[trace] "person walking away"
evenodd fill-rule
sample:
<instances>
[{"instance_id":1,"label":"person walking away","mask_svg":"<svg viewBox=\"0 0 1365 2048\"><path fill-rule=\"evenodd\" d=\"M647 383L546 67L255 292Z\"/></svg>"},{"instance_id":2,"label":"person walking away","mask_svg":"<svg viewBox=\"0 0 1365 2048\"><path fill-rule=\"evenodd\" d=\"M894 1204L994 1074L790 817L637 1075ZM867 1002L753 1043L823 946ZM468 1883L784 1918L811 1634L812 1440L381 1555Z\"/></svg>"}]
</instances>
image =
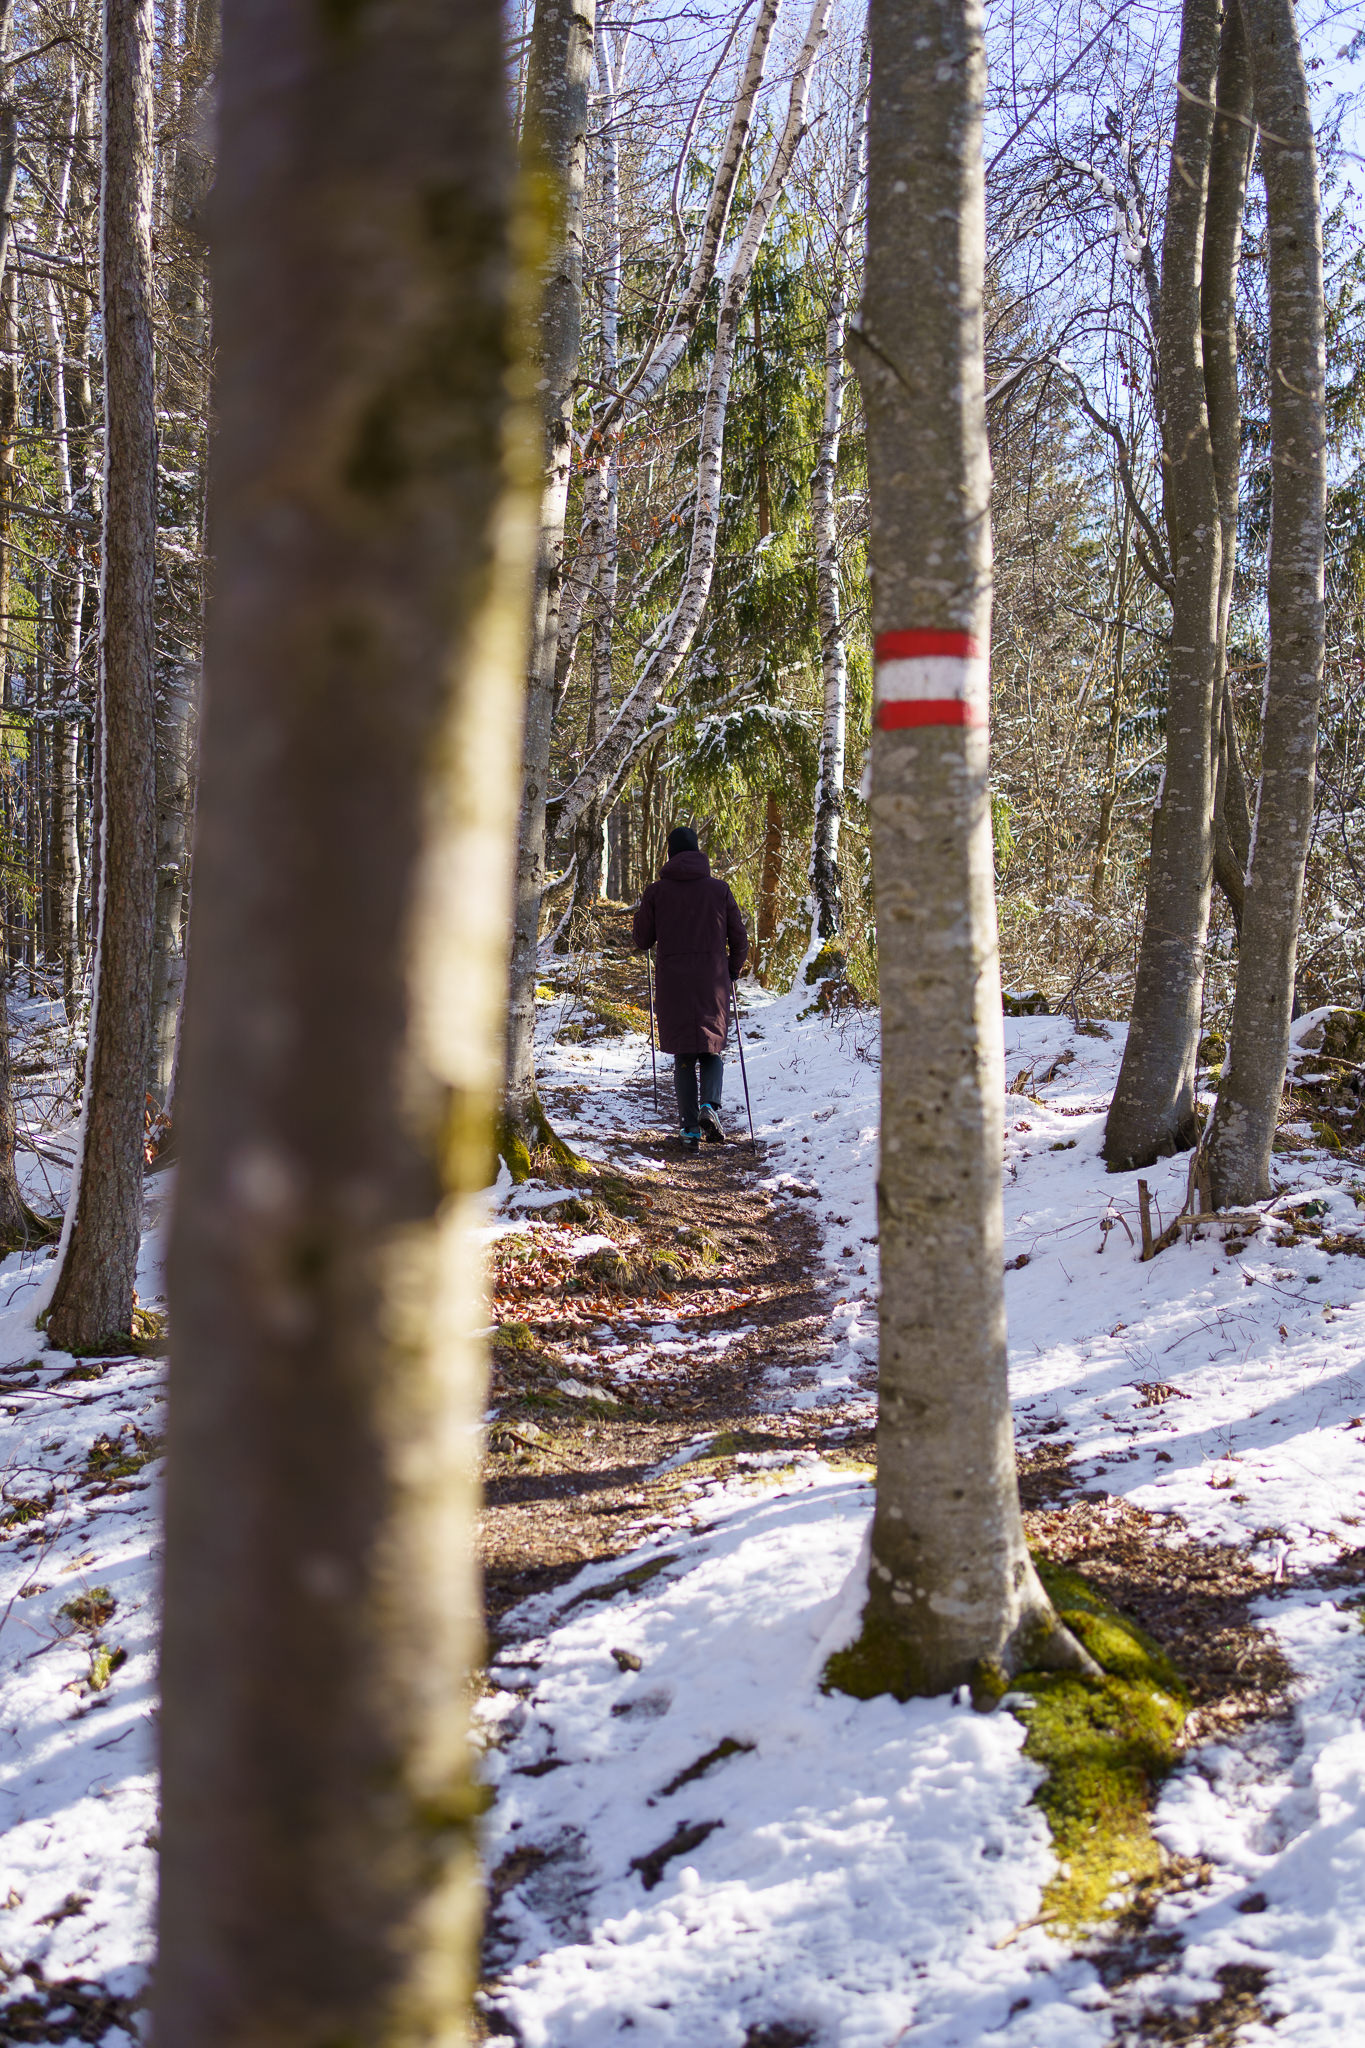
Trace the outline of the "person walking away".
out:
<instances>
[{"instance_id":1,"label":"person walking away","mask_svg":"<svg viewBox=\"0 0 1365 2048\"><path fill-rule=\"evenodd\" d=\"M635 950L656 949L655 998L660 1050L673 1055L675 1085L684 1149L697 1151L702 1133L712 1142L724 1142L721 1115L724 1052L729 1025L731 985L747 959L748 939L741 912L727 884L713 876L694 827L680 825L668 835L668 858L657 880L647 886L632 919Z\"/></svg>"}]
</instances>

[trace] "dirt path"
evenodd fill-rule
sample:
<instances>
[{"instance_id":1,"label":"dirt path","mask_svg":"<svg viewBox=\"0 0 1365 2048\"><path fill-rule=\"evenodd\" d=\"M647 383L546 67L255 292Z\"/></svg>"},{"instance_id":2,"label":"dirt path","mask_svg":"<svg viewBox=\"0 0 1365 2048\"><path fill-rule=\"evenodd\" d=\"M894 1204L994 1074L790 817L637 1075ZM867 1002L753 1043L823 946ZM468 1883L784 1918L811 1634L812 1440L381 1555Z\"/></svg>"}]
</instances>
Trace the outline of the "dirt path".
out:
<instances>
[{"instance_id":1,"label":"dirt path","mask_svg":"<svg viewBox=\"0 0 1365 2048\"><path fill-rule=\"evenodd\" d=\"M502 1617L519 1601L568 1578L585 1564L630 1550L646 1531L685 1513L699 1473L722 1478L746 1452L814 1446L831 1423L828 1411L786 1409L783 1394L813 1381L830 1300L816 1284L816 1230L797 1202L776 1199L760 1183L770 1170L746 1138L686 1155L671 1125L671 1062L660 1060L660 1118L655 1117L648 1074L627 1084L622 1127L607 1144L608 1160L556 1216L564 1230L502 1239L494 1258L494 1385L486 1484L484 1559L490 1637L496 1644ZM643 1013L646 996L643 960L629 951L626 913L608 910L597 965L581 1006L590 1018L618 1008ZM726 1121L733 1132L744 1125L738 1066L731 1059ZM551 1119L566 1124L579 1084L546 1092ZM654 1333L668 1326L681 1340L676 1350L660 1351ZM691 1448L701 1454L667 1472L657 1469Z\"/></svg>"}]
</instances>

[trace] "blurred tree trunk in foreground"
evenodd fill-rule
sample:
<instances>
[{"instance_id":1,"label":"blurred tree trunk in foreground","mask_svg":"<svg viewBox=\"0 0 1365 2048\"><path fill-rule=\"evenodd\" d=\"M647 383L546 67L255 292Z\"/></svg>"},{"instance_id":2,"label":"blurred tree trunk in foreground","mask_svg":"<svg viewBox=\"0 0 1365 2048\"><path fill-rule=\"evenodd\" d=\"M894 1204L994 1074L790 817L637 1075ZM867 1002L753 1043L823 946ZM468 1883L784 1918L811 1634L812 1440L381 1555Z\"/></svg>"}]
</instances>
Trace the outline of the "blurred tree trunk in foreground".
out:
<instances>
[{"instance_id":1,"label":"blurred tree trunk in foreground","mask_svg":"<svg viewBox=\"0 0 1365 2048\"><path fill-rule=\"evenodd\" d=\"M474 1546L478 1420L484 1388L474 1196L489 1181L499 1085L536 464L534 417L515 397L520 312L501 10L490 0L398 0L386 8L243 0L225 11L213 248L218 418L210 500L217 567L208 636L192 955L180 1094L183 1163L174 1239L164 1675L162 1886L154 2032L170 2048L454 2045L465 2040L480 1908L467 1732L468 1677L481 1649Z\"/></svg>"}]
</instances>

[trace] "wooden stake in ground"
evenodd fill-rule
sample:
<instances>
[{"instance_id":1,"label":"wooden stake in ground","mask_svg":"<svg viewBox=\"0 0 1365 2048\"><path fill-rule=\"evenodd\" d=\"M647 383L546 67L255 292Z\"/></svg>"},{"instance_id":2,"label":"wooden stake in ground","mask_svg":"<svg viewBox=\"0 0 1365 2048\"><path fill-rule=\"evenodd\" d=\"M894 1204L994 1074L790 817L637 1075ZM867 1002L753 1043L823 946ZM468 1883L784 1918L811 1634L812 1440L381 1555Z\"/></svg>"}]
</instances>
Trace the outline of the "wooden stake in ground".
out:
<instances>
[{"instance_id":1,"label":"wooden stake in ground","mask_svg":"<svg viewBox=\"0 0 1365 2048\"><path fill-rule=\"evenodd\" d=\"M99 680L103 851L82 1144L46 1330L54 1348L92 1351L130 1331L141 1216L146 1070L149 1044L155 865L153 646L156 456L151 308L153 0L106 0L101 295L104 328L106 441Z\"/></svg>"},{"instance_id":2,"label":"wooden stake in ground","mask_svg":"<svg viewBox=\"0 0 1365 2048\"><path fill-rule=\"evenodd\" d=\"M1025 1665L1092 1666L1054 1614L1028 1557L1019 1505L1007 1381L1002 1249L1003 1045L988 784L988 653L991 596L990 493L982 336L984 229L981 110L985 73L980 0L871 0L868 283L853 349L866 403L877 674L871 800L883 1032L882 1117L879 1199L881 1278L878 1480L867 1599L858 1640L830 1661L828 1680L848 1692L908 1696L980 1681L989 1689Z\"/></svg>"},{"instance_id":3,"label":"wooden stake in ground","mask_svg":"<svg viewBox=\"0 0 1365 2048\"><path fill-rule=\"evenodd\" d=\"M1261 776L1242 924L1229 1056L1220 1088L1208 1148L1213 1197L1218 1207L1261 1200L1271 1193L1271 1149L1286 1070L1305 864L1312 825L1319 707L1324 655L1324 563L1326 492L1325 350L1321 216L1316 153L1308 91L1291 0L1243 0L1260 126L1270 260L1270 414L1273 485L1268 597L1270 642L1265 694Z\"/></svg>"},{"instance_id":4,"label":"wooden stake in ground","mask_svg":"<svg viewBox=\"0 0 1365 2048\"><path fill-rule=\"evenodd\" d=\"M224 11L214 246L218 426L210 497L217 566L208 637L192 956L180 1087L182 1162L174 1241L164 1653L162 1883L154 2032L174 2048L453 2047L464 2040L480 1910L466 1708L480 1637L474 1530L484 1368L475 1193L489 1181L500 1078L524 647L532 555L536 434L515 333L512 151L497 0L403 0L384 8L243 0Z\"/></svg>"}]
</instances>

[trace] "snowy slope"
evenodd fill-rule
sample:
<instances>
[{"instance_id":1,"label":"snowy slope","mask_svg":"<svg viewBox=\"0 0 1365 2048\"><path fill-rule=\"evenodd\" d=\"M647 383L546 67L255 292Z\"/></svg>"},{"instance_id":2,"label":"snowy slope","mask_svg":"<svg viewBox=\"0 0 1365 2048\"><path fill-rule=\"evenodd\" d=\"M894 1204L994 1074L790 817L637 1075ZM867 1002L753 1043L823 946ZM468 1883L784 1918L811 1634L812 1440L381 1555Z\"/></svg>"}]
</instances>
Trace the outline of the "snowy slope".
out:
<instances>
[{"instance_id":1,"label":"snowy slope","mask_svg":"<svg viewBox=\"0 0 1365 2048\"><path fill-rule=\"evenodd\" d=\"M53 2031L22 2038L58 2040L63 2012L70 2018L73 2039L102 2039L108 2048L134 2037L136 2006L146 1985L156 1887L155 1670L162 1363L141 1356L94 1366L46 1348L33 1323L52 1269L42 1253L14 1255L0 1264L0 1765L0 2035L34 2001ZM139 1300L148 1308L161 1305L162 1235L172 1176L149 1178L146 1229L138 1271ZM19 1154L28 1199L47 1212L65 1195L65 1177L53 1159ZM61 1120L40 1141L55 1155L71 1146Z\"/></svg>"},{"instance_id":2,"label":"snowy slope","mask_svg":"<svg viewBox=\"0 0 1365 2048\"><path fill-rule=\"evenodd\" d=\"M872 1494L859 1475L807 1460L794 1471L698 1484L690 1523L522 1611L523 1642L488 1707L491 1867L508 1881L497 1924L505 1970L496 2004L531 2048L656 2041L696 2047L774 2041L1028 2048L1109 2041L1140 2006L1141 1984L1114 1991L1032 1922L1053 1864L1014 1719L944 1702L864 1705L821 1697L816 1682L836 1612L847 1613ZM1231 1965L1269 1971L1261 2002L1276 2028L1252 2024L1238 2038L1323 2044L1365 2037L1365 1974L1353 1956L1365 1885L1365 1646L1357 1613L1306 1577L1357 1548L1365 1518L1365 1384L1365 1260L1305 1242L1281 1249L1272 1222L1231 1253L1219 1232L1140 1264L1135 1176L1108 1177L1098 1147L1124 1034L1081 1035L1063 1018L1007 1020L1006 1224L1012 1372L1021 1436L1063 1422L1078 1477L1120 1500L1181 1519L1187 1535L1257 1550L1285 1591L1263 1607L1298 1676L1292 1721L1193 1751L1162 1797L1157 1832L1171 1852L1209 1861L1209 1883L1163 1901L1156 1923L1184 1937L1159 1997L1177 2008L1217 1996ZM748 1070L772 1184L813 1205L830 1271L829 1349L819 1388L798 1397L849 1420L867 1412L855 1376L875 1350L876 1020L803 1018L803 997L749 997ZM1328 1235L1356 1232L1358 1174L1345 1163L1286 1157L1279 1211L1307 1201ZM1177 1159L1146 1175L1165 1221L1182 1211L1188 1163ZM655 1579L601 1601L585 1597L652 1556L668 1560ZM697 1771L722 1742L744 1745ZM598 1129L613 1112L593 1094ZM630 1045L612 1054L625 1078Z\"/></svg>"},{"instance_id":3,"label":"snowy slope","mask_svg":"<svg viewBox=\"0 0 1365 2048\"><path fill-rule=\"evenodd\" d=\"M746 1046L765 1177L816 1218L827 1264L828 1342L816 1385L772 1394L813 1408L830 1457L754 1457L726 1484L695 1459L685 1508L644 1547L523 1608L485 1706L486 1768L498 1794L487 1828L502 2022L541 2048L656 2042L687 2048L880 2048L904 2040L940 2048L1094 2048L1118 2038L1135 2001L1033 1923L1053 1862L1017 1720L948 1701L857 1704L818 1692L823 1654L848 1623L872 1496L865 1473L837 1460L839 1440L870 1411L865 1377L875 1358L877 1049L873 1017L802 1017L803 993L774 1002L751 993ZM1365 1899L1365 1635L1345 1593L1315 1586L1311 1574L1358 1549L1364 1520L1365 1261L1307 1237L1283 1247L1272 1222L1232 1252L1216 1234L1139 1265L1134 1177L1107 1177L1098 1155L1102 1113L1122 1045L1043 1017L1009 1023L1006 1212L1012 1363L1021 1439L1061 1424L1085 1486L1182 1521L1186 1534L1251 1550L1277 1588L1262 1610L1298 1675L1292 1715L1250 1735L1198 1748L1165 1789L1157 1829L1172 1853L1208 1860L1210 1881L1163 1902L1159 1921L1184 1940L1160 1998L1192 2005L1215 1994L1229 1965L1268 1971L1261 2004L1279 2023L1247 2027L1243 2041L1318 2044L1365 2039L1365 1972L1353 1954ZM38 1504L0 1532L0 1958L0 2012L29 1996L70 2015L70 2040L131 2034L149 1953L155 1865L152 1705L159 1367L149 1359L111 1365L99 1381L68 1378L74 1362L41 1350L31 1324L42 1260L0 1266L3 1509ZM581 1146L604 1154L635 1126L648 1046L633 1038L544 1049L559 1116ZM1320 1235L1355 1236L1357 1172L1343 1161L1285 1156L1279 1210L1308 1203ZM645 1317L635 1352L603 1330L620 1364L677 1371L695 1339ZM158 1298L159 1215L169 1184L158 1176L140 1292ZM1147 1175L1166 1220L1182 1205L1184 1161ZM508 1202L492 1229L541 1229L533 1189ZM100 1648L124 1658L94 1690ZM726 1085L729 1122L739 1123L738 1069Z\"/></svg>"}]
</instances>

